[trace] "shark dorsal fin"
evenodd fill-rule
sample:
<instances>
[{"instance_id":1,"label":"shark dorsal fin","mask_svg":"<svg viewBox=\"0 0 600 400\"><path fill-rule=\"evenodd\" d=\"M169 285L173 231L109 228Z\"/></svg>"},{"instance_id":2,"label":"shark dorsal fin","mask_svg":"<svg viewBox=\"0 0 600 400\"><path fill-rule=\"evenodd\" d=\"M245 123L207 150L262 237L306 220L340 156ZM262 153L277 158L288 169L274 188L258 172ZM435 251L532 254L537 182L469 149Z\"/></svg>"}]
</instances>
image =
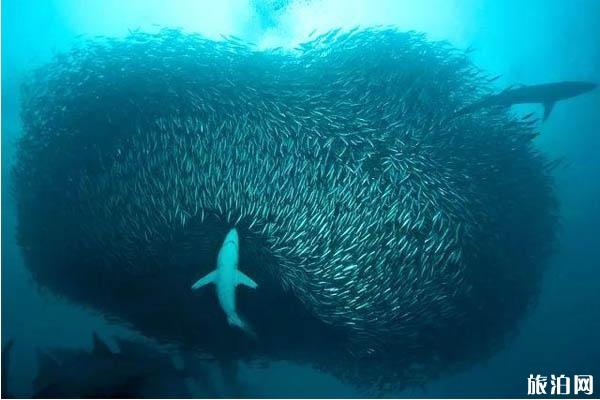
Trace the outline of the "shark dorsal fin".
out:
<instances>
[{"instance_id":1,"label":"shark dorsal fin","mask_svg":"<svg viewBox=\"0 0 600 400\"><path fill-rule=\"evenodd\" d=\"M547 102L543 103L544 107L544 112L543 121L546 121L553 109L555 102L553 101L551 102Z\"/></svg>"},{"instance_id":2,"label":"shark dorsal fin","mask_svg":"<svg viewBox=\"0 0 600 400\"><path fill-rule=\"evenodd\" d=\"M96 355L102 355L106 356L114 354L112 352L105 342L102 341L96 332L94 332L93 335L93 344L92 353Z\"/></svg>"}]
</instances>

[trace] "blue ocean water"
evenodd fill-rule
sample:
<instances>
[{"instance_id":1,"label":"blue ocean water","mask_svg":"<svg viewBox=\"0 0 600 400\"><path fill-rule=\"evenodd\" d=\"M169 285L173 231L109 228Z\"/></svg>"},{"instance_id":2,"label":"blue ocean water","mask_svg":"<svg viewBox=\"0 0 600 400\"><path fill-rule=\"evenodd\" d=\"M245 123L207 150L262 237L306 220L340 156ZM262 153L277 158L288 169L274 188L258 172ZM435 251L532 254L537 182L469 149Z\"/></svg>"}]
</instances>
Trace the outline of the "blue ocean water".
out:
<instances>
[{"instance_id":1,"label":"blue ocean water","mask_svg":"<svg viewBox=\"0 0 600 400\"><path fill-rule=\"evenodd\" d=\"M15 394L27 396L32 393L31 382L37 369L35 349L57 346L89 347L93 330L105 337L132 334L126 327L109 323L94 312L60 298L35 284L23 264L15 239L16 213L10 171L15 161L15 144L21 129L19 88L27 72L47 62L54 54L68 49L79 35L123 36L132 30L155 30L157 26L177 27L213 38L223 35L234 35L263 47L291 46L302 41L315 29L322 32L339 27L386 25L423 32L432 40L447 40L458 48L473 48L472 57L477 65L494 75L502 75L495 83L499 89L514 84L531 84L568 80L600 82L599 3L595 1L509 1L501 2L463 1L386 1L368 2L324 1L266 2L260 7L250 1L225 1L218 4L190 1L28 1L4 0L2 7L2 344L14 338L9 377L10 390ZM600 146L600 91L559 103L543 126L535 145L552 158L563 158L568 162L553 172L560 205L561 224L557 251L544 278L538 301L503 349L485 362L476 364L459 373L441 377L419 388L385 395L408 397L523 397L527 395L527 377L531 374L592 374L600 378L599 312L600 266L600 161L596 155ZM253 396L355 397L362 395L355 388L332 377L305 367L279 362L265 370L248 368L242 369L241 378ZM517 112L540 111L541 106L514 107Z\"/></svg>"}]
</instances>

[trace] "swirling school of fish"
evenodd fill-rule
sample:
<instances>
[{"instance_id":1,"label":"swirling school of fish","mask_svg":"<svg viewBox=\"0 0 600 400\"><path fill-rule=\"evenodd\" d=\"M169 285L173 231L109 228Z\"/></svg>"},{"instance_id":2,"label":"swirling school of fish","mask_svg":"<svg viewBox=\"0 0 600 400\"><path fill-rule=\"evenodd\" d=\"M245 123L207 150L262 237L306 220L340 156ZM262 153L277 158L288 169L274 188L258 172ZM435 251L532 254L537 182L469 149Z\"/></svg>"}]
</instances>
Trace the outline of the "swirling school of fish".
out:
<instances>
[{"instance_id":1,"label":"swirling school of fish","mask_svg":"<svg viewBox=\"0 0 600 400\"><path fill-rule=\"evenodd\" d=\"M550 163L534 147L535 121L518 119L500 108L480 110L449 120L448 116L492 91L485 75L471 64L467 55L443 43L429 42L421 35L384 28L330 32L292 50L278 49L259 51L235 38L215 41L169 29L153 34L135 32L122 39L96 38L84 41L34 73L23 89L23 132L15 174L19 217L19 239L30 269L38 281L69 297L125 319L142 318L137 310L153 294L131 289L150 276L182 276L181 287L190 286L202 265L215 263L209 250L182 271L170 267L164 250L200 232L205 238L236 225L248 243L261 243L252 250L270 261L259 265L286 296L294 297L316 319L343 332L340 345L345 351L330 369L352 380L384 383L428 377L494 351L535 297L546 258L552 247L556 222ZM98 296L98 284L105 281L104 296ZM115 288L114 278L131 286ZM175 299L179 290L164 284Z\"/></svg>"}]
</instances>

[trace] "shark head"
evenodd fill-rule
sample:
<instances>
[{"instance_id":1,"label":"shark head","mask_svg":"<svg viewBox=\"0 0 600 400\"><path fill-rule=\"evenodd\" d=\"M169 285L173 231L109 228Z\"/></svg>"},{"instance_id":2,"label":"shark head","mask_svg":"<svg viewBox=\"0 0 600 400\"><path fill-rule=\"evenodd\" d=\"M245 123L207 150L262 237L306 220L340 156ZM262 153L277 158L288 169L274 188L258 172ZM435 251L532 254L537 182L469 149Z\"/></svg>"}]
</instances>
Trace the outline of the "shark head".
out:
<instances>
[{"instance_id":1,"label":"shark head","mask_svg":"<svg viewBox=\"0 0 600 400\"><path fill-rule=\"evenodd\" d=\"M228 244L233 244L238 247L239 242L239 238L238 233L236 228L232 228L228 233L225 238L223 242L223 247Z\"/></svg>"},{"instance_id":2,"label":"shark head","mask_svg":"<svg viewBox=\"0 0 600 400\"><path fill-rule=\"evenodd\" d=\"M576 96L593 90L597 88L598 84L593 82L579 81L567 81L555 84L555 91L557 96L559 100L562 99Z\"/></svg>"}]
</instances>

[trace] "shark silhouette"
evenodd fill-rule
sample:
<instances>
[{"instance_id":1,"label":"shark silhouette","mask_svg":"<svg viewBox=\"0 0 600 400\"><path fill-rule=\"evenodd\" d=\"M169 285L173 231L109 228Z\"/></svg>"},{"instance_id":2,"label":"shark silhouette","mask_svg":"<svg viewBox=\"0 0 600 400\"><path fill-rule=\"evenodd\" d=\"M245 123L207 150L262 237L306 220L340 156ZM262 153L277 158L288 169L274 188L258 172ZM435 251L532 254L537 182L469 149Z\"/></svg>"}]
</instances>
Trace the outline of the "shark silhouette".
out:
<instances>
[{"instance_id":1,"label":"shark silhouette","mask_svg":"<svg viewBox=\"0 0 600 400\"><path fill-rule=\"evenodd\" d=\"M202 369L186 361L184 367L177 367L170 355L149 344L134 339L115 338L119 351L114 351L94 332L92 349L64 348L51 349L46 351L38 350L38 372L33 382L34 398L116 398L177 397L186 398L192 396L187 381L191 379L199 390L198 396L216 397L217 393L210 384L207 373L202 373Z\"/></svg>"},{"instance_id":2,"label":"shark silhouette","mask_svg":"<svg viewBox=\"0 0 600 400\"><path fill-rule=\"evenodd\" d=\"M484 108L494 106L509 106L516 104L541 103L544 107L544 121L548 118L556 102L577 96L590 91L597 87L596 83L576 81L565 81L552 83L517 87L507 89L497 94L487 96L480 100L463 108L455 113L455 116L463 115Z\"/></svg>"}]
</instances>

